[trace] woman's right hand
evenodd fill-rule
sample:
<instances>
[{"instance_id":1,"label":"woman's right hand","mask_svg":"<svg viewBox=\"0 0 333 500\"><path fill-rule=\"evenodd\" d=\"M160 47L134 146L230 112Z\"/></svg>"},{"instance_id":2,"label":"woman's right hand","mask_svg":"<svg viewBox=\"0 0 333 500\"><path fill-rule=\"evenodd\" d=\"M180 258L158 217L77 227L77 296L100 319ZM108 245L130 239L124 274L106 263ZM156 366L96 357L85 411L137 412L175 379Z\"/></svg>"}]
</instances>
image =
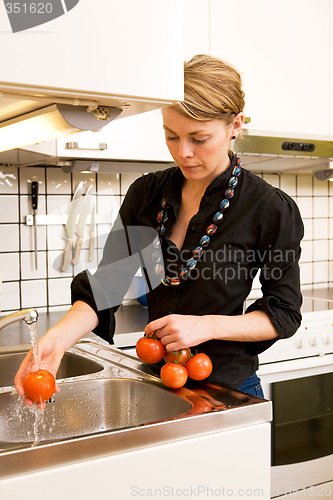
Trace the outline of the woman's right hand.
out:
<instances>
[{"instance_id":1,"label":"woman's right hand","mask_svg":"<svg viewBox=\"0 0 333 500\"><path fill-rule=\"evenodd\" d=\"M55 378L63 356L65 352L62 346L56 343L55 339L46 335L38 341L38 359L35 360L32 350L30 350L22 362L18 371L15 377L15 386L17 391L20 396L24 396L24 390L23 383L26 377L30 373L34 373L41 369L48 370ZM28 406L33 406L33 401L27 398L24 398L24 403ZM36 405L40 408L44 408L47 403L39 403ZM60 388L56 385L55 393L59 392Z\"/></svg>"},{"instance_id":2,"label":"woman's right hand","mask_svg":"<svg viewBox=\"0 0 333 500\"><path fill-rule=\"evenodd\" d=\"M94 330L98 324L98 316L89 305L81 301L76 301L66 315L38 341L38 360L35 361L31 349L22 362L20 367L15 377L15 386L17 391L20 396L24 396L23 382L29 373L33 373L41 369L48 370L55 378L63 356L66 351L85 335ZM30 399L24 398L24 402L29 406L34 405ZM38 408L44 408L46 403L38 403ZM55 392L59 392L60 388L56 385Z\"/></svg>"}]
</instances>

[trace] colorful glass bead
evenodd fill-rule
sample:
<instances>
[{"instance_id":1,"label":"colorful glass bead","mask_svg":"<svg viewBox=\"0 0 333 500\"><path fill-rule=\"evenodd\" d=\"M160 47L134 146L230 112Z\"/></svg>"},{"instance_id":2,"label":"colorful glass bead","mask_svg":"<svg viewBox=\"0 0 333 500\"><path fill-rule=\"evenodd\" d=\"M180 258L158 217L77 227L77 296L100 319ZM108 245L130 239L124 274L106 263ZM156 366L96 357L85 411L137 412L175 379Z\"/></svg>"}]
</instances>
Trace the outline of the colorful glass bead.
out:
<instances>
[{"instance_id":1,"label":"colorful glass bead","mask_svg":"<svg viewBox=\"0 0 333 500\"><path fill-rule=\"evenodd\" d=\"M225 194L226 198L231 199L229 198L233 197L234 194L234 190L232 188L228 188L225 192Z\"/></svg>"},{"instance_id":2,"label":"colorful glass bead","mask_svg":"<svg viewBox=\"0 0 333 500\"><path fill-rule=\"evenodd\" d=\"M161 276L164 275L164 268L161 264L157 264L155 267L155 272L156 274Z\"/></svg>"},{"instance_id":3,"label":"colorful glass bead","mask_svg":"<svg viewBox=\"0 0 333 500\"><path fill-rule=\"evenodd\" d=\"M236 176L234 176L230 178L228 184L231 188L235 188L238 183L238 180Z\"/></svg>"},{"instance_id":4,"label":"colorful glass bead","mask_svg":"<svg viewBox=\"0 0 333 500\"><path fill-rule=\"evenodd\" d=\"M174 277L176 278L172 278L168 279L170 280L170 285L176 287L174 286L178 286L182 283L181 282L179 277Z\"/></svg>"},{"instance_id":5,"label":"colorful glass bead","mask_svg":"<svg viewBox=\"0 0 333 500\"><path fill-rule=\"evenodd\" d=\"M209 236L205 235L200 239L200 242L199 242L202 247L205 247L209 245L210 241L210 240Z\"/></svg>"},{"instance_id":6,"label":"colorful glass bead","mask_svg":"<svg viewBox=\"0 0 333 500\"><path fill-rule=\"evenodd\" d=\"M221 212L217 212L214 216L213 218L213 222L216 224L220 224L222 222L223 218L223 214Z\"/></svg>"},{"instance_id":7,"label":"colorful glass bead","mask_svg":"<svg viewBox=\"0 0 333 500\"><path fill-rule=\"evenodd\" d=\"M158 250L155 250L152 254L152 259L154 263L159 263L161 260L161 252L158 248Z\"/></svg>"},{"instance_id":8,"label":"colorful glass bead","mask_svg":"<svg viewBox=\"0 0 333 500\"><path fill-rule=\"evenodd\" d=\"M208 226L206 231L208 235L212 235L215 234L216 230L217 230L217 226L214 224L212 224Z\"/></svg>"},{"instance_id":9,"label":"colorful glass bead","mask_svg":"<svg viewBox=\"0 0 333 500\"><path fill-rule=\"evenodd\" d=\"M154 248L159 249L161 247L161 243L159 238L156 237L153 241L153 244ZM160 228L157 228L157 232L158 230Z\"/></svg>"},{"instance_id":10,"label":"colorful glass bead","mask_svg":"<svg viewBox=\"0 0 333 500\"><path fill-rule=\"evenodd\" d=\"M193 251L193 258L197 259L196 260L200 259L201 255L202 257L203 252L203 248L200 246L196 247Z\"/></svg>"},{"instance_id":11,"label":"colorful glass bead","mask_svg":"<svg viewBox=\"0 0 333 500\"><path fill-rule=\"evenodd\" d=\"M157 218L158 222L161 223L161 222L164 223L168 220L168 215L167 211L162 210L158 213Z\"/></svg>"},{"instance_id":12,"label":"colorful glass bead","mask_svg":"<svg viewBox=\"0 0 333 500\"><path fill-rule=\"evenodd\" d=\"M232 173L233 173L233 175L238 177L241 171L241 167L239 166L235 166Z\"/></svg>"},{"instance_id":13,"label":"colorful glass bead","mask_svg":"<svg viewBox=\"0 0 333 500\"><path fill-rule=\"evenodd\" d=\"M220 208L222 212L223 211L229 207L229 200L225 199L224 198L220 204Z\"/></svg>"},{"instance_id":14,"label":"colorful glass bead","mask_svg":"<svg viewBox=\"0 0 333 500\"><path fill-rule=\"evenodd\" d=\"M170 284L170 279L166 276L162 278L161 281L165 286L170 286L171 282Z\"/></svg>"},{"instance_id":15,"label":"colorful glass bead","mask_svg":"<svg viewBox=\"0 0 333 500\"><path fill-rule=\"evenodd\" d=\"M180 279L182 280L186 280L189 276L189 270L187 269L185 269L181 271L179 275Z\"/></svg>"},{"instance_id":16,"label":"colorful glass bead","mask_svg":"<svg viewBox=\"0 0 333 500\"><path fill-rule=\"evenodd\" d=\"M189 259L186 263L186 266L188 270L192 270L195 266L196 267L197 262L196 261L194 258Z\"/></svg>"}]
</instances>

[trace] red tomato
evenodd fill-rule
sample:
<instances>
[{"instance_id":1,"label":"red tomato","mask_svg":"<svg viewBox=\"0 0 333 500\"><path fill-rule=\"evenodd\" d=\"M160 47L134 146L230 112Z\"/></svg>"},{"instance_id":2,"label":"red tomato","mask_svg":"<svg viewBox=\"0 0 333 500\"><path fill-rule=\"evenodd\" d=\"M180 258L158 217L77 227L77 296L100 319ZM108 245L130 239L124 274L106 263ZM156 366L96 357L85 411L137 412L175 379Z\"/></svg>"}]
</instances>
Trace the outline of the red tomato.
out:
<instances>
[{"instance_id":1,"label":"red tomato","mask_svg":"<svg viewBox=\"0 0 333 500\"><path fill-rule=\"evenodd\" d=\"M48 371L42 369L35 373L31 373L24 379L23 385L25 393L25 397L37 403L41 403L51 398L55 390L55 377Z\"/></svg>"},{"instance_id":2,"label":"red tomato","mask_svg":"<svg viewBox=\"0 0 333 500\"><path fill-rule=\"evenodd\" d=\"M165 348L161 342L157 339L149 337L141 337L138 341L136 345L136 353L140 360L146 363L152 364L157 363L162 360L165 352Z\"/></svg>"},{"instance_id":3,"label":"red tomato","mask_svg":"<svg viewBox=\"0 0 333 500\"><path fill-rule=\"evenodd\" d=\"M188 376L194 380L202 380L206 378L211 374L212 370L212 363L210 359L206 354L202 353L198 353L189 360L185 365L188 372Z\"/></svg>"},{"instance_id":4,"label":"red tomato","mask_svg":"<svg viewBox=\"0 0 333 500\"><path fill-rule=\"evenodd\" d=\"M167 362L173 363L177 363L181 365L185 365L186 362L190 359L191 355L191 350L188 348L184 349L183 349L175 351L166 351L164 356L164 360Z\"/></svg>"},{"instance_id":5,"label":"red tomato","mask_svg":"<svg viewBox=\"0 0 333 500\"><path fill-rule=\"evenodd\" d=\"M160 375L163 383L168 387L175 389L182 387L186 383L188 376L187 370L184 366L177 363L167 363L161 368Z\"/></svg>"}]
</instances>

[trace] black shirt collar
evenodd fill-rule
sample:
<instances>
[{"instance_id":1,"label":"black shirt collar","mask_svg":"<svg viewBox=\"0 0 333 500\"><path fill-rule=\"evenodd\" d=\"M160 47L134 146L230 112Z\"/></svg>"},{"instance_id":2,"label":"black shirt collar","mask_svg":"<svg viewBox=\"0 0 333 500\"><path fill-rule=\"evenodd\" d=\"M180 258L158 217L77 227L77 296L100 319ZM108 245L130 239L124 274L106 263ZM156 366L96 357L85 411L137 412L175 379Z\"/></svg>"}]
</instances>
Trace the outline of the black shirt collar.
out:
<instances>
[{"instance_id":1,"label":"black shirt collar","mask_svg":"<svg viewBox=\"0 0 333 500\"><path fill-rule=\"evenodd\" d=\"M184 177L179 167L173 167L172 169L173 171L167 181L164 187L163 191L163 195L166 200L168 204L172 206L178 211L180 205L181 199L181 187L184 181ZM237 159L236 155L231 151L229 155L231 162L229 167L212 181L210 185L206 188L205 195L212 194L224 188L231 175L233 167L235 166Z\"/></svg>"}]
</instances>

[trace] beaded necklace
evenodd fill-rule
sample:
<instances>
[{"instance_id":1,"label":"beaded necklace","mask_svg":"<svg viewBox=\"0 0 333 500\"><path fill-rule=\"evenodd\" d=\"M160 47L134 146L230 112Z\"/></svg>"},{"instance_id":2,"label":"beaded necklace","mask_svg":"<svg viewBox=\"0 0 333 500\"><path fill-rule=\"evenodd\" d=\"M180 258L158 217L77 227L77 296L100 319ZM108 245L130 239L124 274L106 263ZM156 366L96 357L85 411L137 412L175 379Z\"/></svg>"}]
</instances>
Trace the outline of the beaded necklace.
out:
<instances>
[{"instance_id":1,"label":"beaded necklace","mask_svg":"<svg viewBox=\"0 0 333 500\"><path fill-rule=\"evenodd\" d=\"M189 277L191 270L195 268L203 253L205 248L210 244L211 238L216 232L223 219L224 212L229 206L229 201L234 195L234 190L238 183L238 178L241 172L241 161L238 157L228 182L228 187L224 193L224 197L219 206L219 210L215 214L213 218L213 223L208 226L206 230L206 234L202 236L197 247L192 251L192 257L188 259L178 275L175 277L169 277L164 274L164 267L159 263L156 264L155 269L156 274L162 276L161 281L165 286L179 286L183 281ZM168 210L169 206L164 198L162 198L161 203L162 208L157 215L158 227L156 228L159 238L155 240L155 247L160 248L162 238L166 230L165 224L168 219Z\"/></svg>"}]
</instances>

